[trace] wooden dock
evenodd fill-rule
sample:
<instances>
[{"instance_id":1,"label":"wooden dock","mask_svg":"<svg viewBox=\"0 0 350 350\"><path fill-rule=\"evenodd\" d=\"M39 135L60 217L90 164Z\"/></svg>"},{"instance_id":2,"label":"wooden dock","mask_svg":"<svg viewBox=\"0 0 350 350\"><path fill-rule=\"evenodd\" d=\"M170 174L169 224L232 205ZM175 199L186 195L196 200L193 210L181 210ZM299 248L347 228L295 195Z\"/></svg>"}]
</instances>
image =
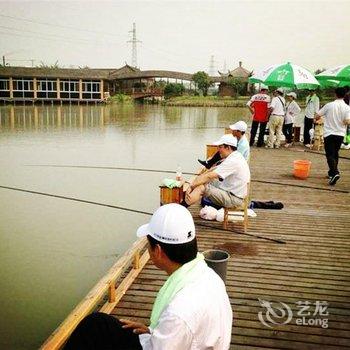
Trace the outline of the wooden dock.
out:
<instances>
[{"instance_id":1,"label":"wooden dock","mask_svg":"<svg viewBox=\"0 0 350 350\"><path fill-rule=\"evenodd\" d=\"M252 178L251 189L251 199L265 201L271 200L283 202L284 210L256 210L257 217L249 220L248 234L244 234L241 224L229 224L229 231L222 230L222 223L204 221L198 217L199 207L192 207L191 211L195 219L200 251L215 247L228 250L232 254L228 265L227 288L234 314L231 349L350 349L350 225L349 211L350 159L340 159L341 178L335 187L328 186L326 177L327 171L325 157L319 154L303 152L300 148L275 150L253 149L251 161ZM104 310L118 317L128 318L148 323L152 306L157 292L166 279L165 273L154 267L151 262L147 262L143 269L140 265L133 282L129 278L128 288L124 288L117 302L105 304ZM273 302L275 306L282 302L288 305L294 314L292 320L286 324L273 324L269 327L262 324L258 317L259 312L266 316L265 309L260 305L259 299ZM312 163L311 176L306 180L297 180L292 177L292 164L294 159L309 159ZM328 328L323 328L319 325L296 325L301 310L298 302L310 302L310 308L303 313L312 311L305 321L317 318L328 319ZM60 335L61 327L53 334L42 347L48 349L58 348L53 340ZM312 316L315 311L315 302L328 302L328 308L323 310L323 316L318 315ZM343 155L348 157L349 151L343 151Z\"/></svg>"}]
</instances>

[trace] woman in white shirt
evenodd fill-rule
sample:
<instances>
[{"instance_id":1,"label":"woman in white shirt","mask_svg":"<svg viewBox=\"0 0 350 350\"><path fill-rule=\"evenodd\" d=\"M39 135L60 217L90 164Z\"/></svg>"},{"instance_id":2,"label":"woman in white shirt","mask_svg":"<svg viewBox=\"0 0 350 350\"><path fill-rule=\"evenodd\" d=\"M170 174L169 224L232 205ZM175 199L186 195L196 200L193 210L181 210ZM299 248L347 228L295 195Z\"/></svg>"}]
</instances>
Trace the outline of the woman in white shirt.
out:
<instances>
[{"instance_id":1,"label":"woman in white shirt","mask_svg":"<svg viewBox=\"0 0 350 350\"><path fill-rule=\"evenodd\" d=\"M290 147L292 144L293 128L294 118L300 113L301 109L295 100L297 97L296 93L292 92L291 92L286 95L288 101L286 107L286 113L284 117L283 133L286 139L286 142L285 147Z\"/></svg>"}]
</instances>

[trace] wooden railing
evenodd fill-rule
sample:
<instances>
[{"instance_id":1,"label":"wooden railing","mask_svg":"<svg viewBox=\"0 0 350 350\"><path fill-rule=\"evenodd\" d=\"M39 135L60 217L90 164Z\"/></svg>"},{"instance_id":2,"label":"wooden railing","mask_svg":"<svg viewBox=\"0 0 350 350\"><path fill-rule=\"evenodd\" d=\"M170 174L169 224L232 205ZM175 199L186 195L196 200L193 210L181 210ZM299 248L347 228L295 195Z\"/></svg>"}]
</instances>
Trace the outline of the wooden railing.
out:
<instances>
[{"instance_id":1,"label":"wooden railing","mask_svg":"<svg viewBox=\"0 0 350 350\"><path fill-rule=\"evenodd\" d=\"M123 255L119 259L109 271L93 288L43 344L40 349L47 350L60 349L81 320L90 313L97 308L98 304L102 298L108 295L108 299L102 307L98 311L106 313L110 313L115 307L130 286L141 271L149 259L149 254L146 248L147 244L147 238L142 238L135 242L131 248ZM130 270L117 287L116 284L125 272Z\"/></svg>"}]
</instances>

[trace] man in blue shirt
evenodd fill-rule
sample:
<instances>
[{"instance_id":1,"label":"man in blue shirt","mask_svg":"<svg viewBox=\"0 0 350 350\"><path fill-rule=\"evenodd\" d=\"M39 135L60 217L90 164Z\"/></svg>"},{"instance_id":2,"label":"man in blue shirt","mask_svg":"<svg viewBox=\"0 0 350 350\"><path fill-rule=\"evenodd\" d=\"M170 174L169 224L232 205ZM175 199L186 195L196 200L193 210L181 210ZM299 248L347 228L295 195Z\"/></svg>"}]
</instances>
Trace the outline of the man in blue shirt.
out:
<instances>
[{"instance_id":1,"label":"man in blue shirt","mask_svg":"<svg viewBox=\"0 0 350 350\"><path fill-rule=\"evenodd\" d=\"M247 129L247 124L243 121L239 121L229 126L232 132L232 135L237 138L238 143L237 144L237 151L241 153L248 163L249 160L250 154L250 148L249 143L245 135L245 133ZM216 152L213 157L205 161L198 159L198 162L206 168L209 169L214 165L222 160L220 156L219 152Z\"/></svg>"}]
</instances>

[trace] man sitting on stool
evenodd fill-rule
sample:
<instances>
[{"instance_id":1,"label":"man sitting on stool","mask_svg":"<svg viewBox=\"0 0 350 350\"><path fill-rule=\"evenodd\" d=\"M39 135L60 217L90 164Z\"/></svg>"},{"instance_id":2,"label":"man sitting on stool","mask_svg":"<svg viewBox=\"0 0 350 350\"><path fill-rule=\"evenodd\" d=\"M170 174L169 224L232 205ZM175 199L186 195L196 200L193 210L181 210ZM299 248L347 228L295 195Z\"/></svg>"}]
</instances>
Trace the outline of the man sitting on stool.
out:
<instances>
[{"instance_id":1,"label":"man sitting on stool","mask_svg":"<svg viewBox=\"0 0 350 350\"><path fill-rule=\"evenodd\" d=\"M187 189L185 199L182 204L188 206L198 202L204 196L216 205L224 207L232 207L242 205L244 197L247 195L247 185L250 181L250 170L247 162L240 152L237 151L237 138L231 135L225 135L213 145L218 145L218 151L223 162L214 169L197 176Z\"/></svg>"},{"instance_id":2,"label":"man sitting on stool","mask_svg":"<svg viewBox=\"0 0 350 350\"><path fill-rule=\"evenodd\" d=\"M161 207L154 213L149 223L140 227L137 232L138 237L147 236L150 257L155 266L167 273L168 277L158 294L153 307L149 327L141 323L123 319L119 320L112 316L102 313L95 313L88 316L81 322L72 334L66 345L64 350L185 350L198 349L227 350L230 346L232 327L232 310L223 280L205 263L203 254L198 254L194 223L190 212L185 208L177 204L172 203Z\"/></svg>"},{"instance_id":3,"label":"man sitting on stool","mask_svg":"<svg viewBox=\"0 0 350 350\"><path fill-rule=\"evenodd\" d=\"M249 160L250 152L250 148L249 143L246 137L245 133L247 129L247 124L243 121L239 121L229 126L232 132L232 135L237 138L237 151L240 152L247 161ZM222 159L219 152L216 152L213 157L205 161L198 159L199 163L205 167L205 168L209 169L214 165L220 161L222 160Z\"/></svg>"}]
</instances>

